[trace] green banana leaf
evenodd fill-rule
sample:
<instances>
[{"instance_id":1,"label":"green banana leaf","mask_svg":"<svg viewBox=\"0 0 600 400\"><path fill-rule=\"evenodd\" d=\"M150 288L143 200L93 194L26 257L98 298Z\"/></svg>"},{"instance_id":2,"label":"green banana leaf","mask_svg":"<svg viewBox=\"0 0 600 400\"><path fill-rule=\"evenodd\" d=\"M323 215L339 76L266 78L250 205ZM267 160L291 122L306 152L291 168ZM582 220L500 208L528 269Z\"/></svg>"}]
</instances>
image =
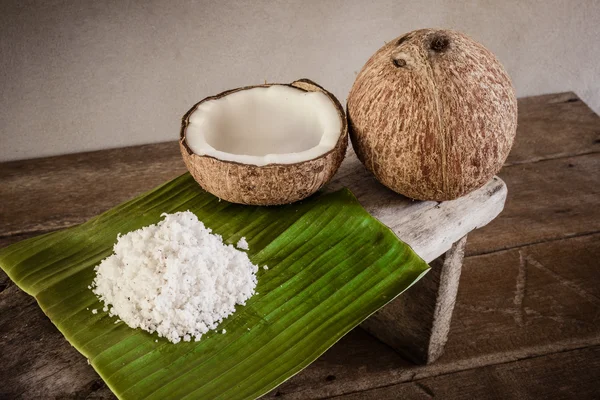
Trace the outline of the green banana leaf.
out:
<instances>
[{"instance_id":1,"label":"green banana leaf","mask_svg":"<svg viewBox=\"0 0 600 400\"><path fill-rule=\"evenodd\" d=\"M428 269L428 265L387 228L367 213L348 190L314 196L304 202L280 207L256 207L236 205L222 201L202 190L188 173L115 208L79 226L27 240L0 250L0 266L19 287L36 298L42 309L73 346L85 356L115 394L123 399L208 398L234 399L255 398L271 390L307 366L355 326L417 281ZM94 278L94 266L110 254L118 233L124 233L159 221L161 213L189 210L228 243L236 243L243 235L249 241L251 261L259 265L269 265L269 270L259 269L257 294L219 326L219 331L204 335L201 341L174 344L139 329L133 329L102 311L103 306L88 287ZM101 310L97 315L91 309Z\"/></svg>"}]
</instances>

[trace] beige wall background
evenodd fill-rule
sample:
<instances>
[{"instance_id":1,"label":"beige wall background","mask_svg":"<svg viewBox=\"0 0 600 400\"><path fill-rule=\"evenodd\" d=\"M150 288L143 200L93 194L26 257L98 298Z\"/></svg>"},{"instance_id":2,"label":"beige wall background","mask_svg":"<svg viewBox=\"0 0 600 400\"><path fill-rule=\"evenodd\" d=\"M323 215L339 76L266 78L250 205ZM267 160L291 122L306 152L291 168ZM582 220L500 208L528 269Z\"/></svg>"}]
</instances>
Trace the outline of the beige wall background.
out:
<instances>
[{"instance_id":1,"label":"beige wall background","mask_svg":"<svg viewBox=\"0 0 600 400\"><path fill-rule=\"evenodd\" d=\"M344 103L357 72L372 53L387 41L414 29L426 27L444 27L464 31L491 49L506 67L520 96L573 90L595 110L600 112L600 1L475 0L447 1L351 1L337 0L277 1L194 1L56 0L36 1L2 0L0 6L0 160L4 161L172 140L177 138L180 119L192 104L205 97L230 88L264 82L287 82L304 77L313 79L331 91Z\"/></svg>"}]
</instances>

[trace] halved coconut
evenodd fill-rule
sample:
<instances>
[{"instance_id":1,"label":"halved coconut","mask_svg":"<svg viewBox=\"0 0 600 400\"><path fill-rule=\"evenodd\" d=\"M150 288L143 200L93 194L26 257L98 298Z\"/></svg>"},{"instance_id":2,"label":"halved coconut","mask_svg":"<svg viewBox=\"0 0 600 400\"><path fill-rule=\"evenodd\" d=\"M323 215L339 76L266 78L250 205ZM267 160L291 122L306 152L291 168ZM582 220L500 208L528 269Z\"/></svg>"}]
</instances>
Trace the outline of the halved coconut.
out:
<instances>
[{"instance_id":1,"label":"halved coconut","mask_svg":"<svg viewBox=\"0 0 600 400\"><path fill-rule=\"evenodd\" d=\"M303 79L288 85L280 84L269 84L239 88L206 98L195 105L184 115L182 122L180 146L184 161L191 174L204 189L218 197L234 203L258 205L275 205L295 202L313 194L333 177L344 157L347 145L347 123L342 106L334 96L313 82Z\"/></svg>"}]
</instances>

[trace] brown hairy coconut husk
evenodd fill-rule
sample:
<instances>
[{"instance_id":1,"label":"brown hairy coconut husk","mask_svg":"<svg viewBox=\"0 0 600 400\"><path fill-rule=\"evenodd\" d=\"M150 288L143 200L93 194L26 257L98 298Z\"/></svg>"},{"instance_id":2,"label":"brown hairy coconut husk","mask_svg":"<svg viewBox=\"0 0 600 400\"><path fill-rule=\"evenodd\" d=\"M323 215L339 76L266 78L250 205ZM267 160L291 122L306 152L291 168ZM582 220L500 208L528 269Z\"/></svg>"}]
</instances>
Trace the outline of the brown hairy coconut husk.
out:
<instances>
[{"instance_id":1,"label":"brown hairy coconut husk","mask_svg":"<svg viewBox=\"0 0 600 400\"><path fill-rule=\"evenodd\" d=\"M517 104L514 89L507 73L492 53L480 44L462 33L446 30L423 29L408 33L386 44L371 57L359 73L349 95L347 107L351 140L358 157L380 182L397 192L414 199L439 201L455 199L482 186L500 170L511 148L515 136L517 123Z\"/></svg>"},{"instance_id":2,"label":"brown hairy coconut husk","mask_svg":"<svg viewBox=\"0 0 600 400\"><path fill-rule=\"evenodd\" d=\"M196 181L207 191L222 199L235 203L255 205L277 205L291 203L305 198L314 193L332 178L344 158L348 142L346 117L342 106L334 96L310 80L303 79L287 85L269 84L245 87L228 91L207 98L194 105L183 117L180 135L180 149L186 166ZM194 135L202 137L203 144L195 145L201 151L192 151L194 140L189 140L194 122L194 114L203 125L195 128ZM204 114L215 115L216 122L207 125L198 115L199 108ZM282 109L278 106L287 102L289 96L302 106ZM249 93L257 93L254 97L233 101L231 95L242 92L245 97ZM214 104L220 104L222 111L213 112ZM213 101L226 98L228 103L216 103ZM263 121L256 122L257 118L274 118ZM267 92L255 89L275 88ZM212 134L210 127L219 132ZM312 92L311 97L302 96Z\"/></svg>"}]
</instances>

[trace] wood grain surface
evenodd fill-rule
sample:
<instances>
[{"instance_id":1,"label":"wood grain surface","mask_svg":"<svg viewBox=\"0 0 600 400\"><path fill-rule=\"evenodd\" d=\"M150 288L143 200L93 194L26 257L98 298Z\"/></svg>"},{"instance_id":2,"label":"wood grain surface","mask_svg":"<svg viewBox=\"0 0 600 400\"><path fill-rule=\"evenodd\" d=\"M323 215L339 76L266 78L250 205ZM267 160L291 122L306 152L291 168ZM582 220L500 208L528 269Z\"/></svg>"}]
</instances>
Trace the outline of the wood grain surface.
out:
<instances>
[{"instance_id":1,"label":"wood grain surface","mask_svg":"<svg viewBox=\"0 0 600 400\"><path fill-rule=\"evenodd\" d=\"M537 161L558 158L569 157L584 154L596 153L600 151L600 133L598 129L600 125L600 117L596 114L572 92L556 94L550 94L519 99L518 125L516 139L505 165L511 165L521 163L529 163Z\"/></svg>"},{"instance_id":2,"label":"wood grain surface","mask_svg":"<svg viewBox=\"0 0 600 400\"><path fill-rule=\"evenodd\" d=\"M79 224L125 201L185 172L186 170L180 155L177 141L159 144L133 147L30 160L2 163L0 169L0 237L46 232Z\"/></svg>"},{"instance_id":3,"label":"wood grain surface","mask_svg":"<svg viewBox=\"0 0 600 400\"><path fill-rule=\"evenodd\" d=\"M482 254L523 245L561 239L596 232L600 230L600 154L595 153L574 157L567 157L505 167L499 175L507 184L509 192L501 217L479 231L477 235L472 235L467 246L467 255Z\"/></svg>"},{"instance_id":4,"label":"wood grain surface","mask_svg":"<svg viewBox=\"0 0 600 400\"><path fill-rule=\"evenodd\" d=\"M429 400L433 398L441 398L449 400L495 399L499 400L522 399L598 399L597 387L591 384L582 384L582 382L592 382L598 379L597 373L600 368L600 345L586 348L546 355L517 362L498 364L456 373L447 374L397 385L340 396L340 400L357 400L376 399L380 400L405 399L418 399Z\"/></svg>"},{"instance_id":5,"label":"wood grain surface","mask_svg":"<svg viewBox=\"0 0 600 400\"><path fill-rule=\"evenodd\" d=\"M445 354L433 365L415 366L361 329L354 329L313 364L265 397L292 399L323 398L337 395L363 399L384 398L565 398L592 399L600 390L596 377L600 375L598 347L600 343L599 288L600 233L598 209L600 119L571 92L519 100L519 127L516 144L500 176L509 186L505 211L486 227L470 233L456 306ZM185 171L175 142L155 145L0 164L0 242L1 246L36 234L76 224ZM85 359L71 347L37 306L34 299L20 291L0 271L0 398L114 398Z\"/></svg>"}]
</instances>

